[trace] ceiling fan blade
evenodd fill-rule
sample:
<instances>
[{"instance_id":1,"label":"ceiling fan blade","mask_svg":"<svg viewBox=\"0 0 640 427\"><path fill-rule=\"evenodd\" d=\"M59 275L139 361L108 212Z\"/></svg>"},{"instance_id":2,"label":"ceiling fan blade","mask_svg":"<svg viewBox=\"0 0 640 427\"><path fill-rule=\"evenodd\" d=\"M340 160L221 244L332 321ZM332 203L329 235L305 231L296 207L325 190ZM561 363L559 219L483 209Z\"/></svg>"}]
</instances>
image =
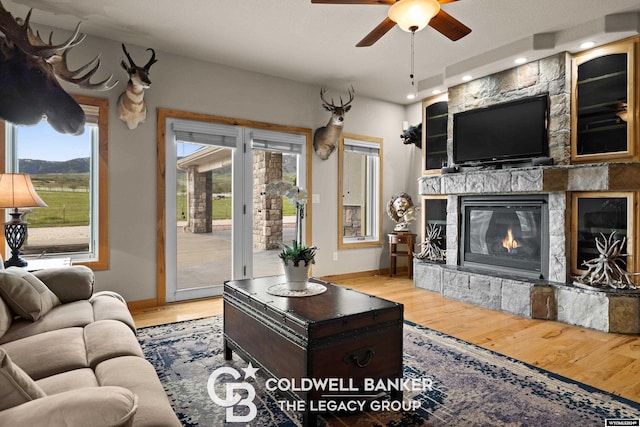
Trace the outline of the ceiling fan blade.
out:
<instances>
[{"instance_id":1,"label":"ceiling fan blade","mask_svg":"<svg viewBox=\"0 0 640 427\"><path fill-rule=\"evenodd\" d=\"M471 29L441 9L437 15L430 20L429 25L453 41L458 40L471 32Z\"/></svg>"},{"instance_id":2,"label":"ceiling fan blade","mask_svg":"<svg viewBox=\"0 0 640 427\"><path fill-rule=\"evenodd\" d=\"M392 28L397 24L387 17L373 30L362 39L355 47L367 47L372 45L376 42L383 36Z\"/></svg>"},{"instance_id":3,"label":"ceiling fan blade","mask_svg":"<svg viewBox=\"0 0 640 427\"><path fill-rule=\"evenodd\" d=\"M311 3L318 4L353 4L374 5L390 5L394 4L397 0L311 0Z\"/></svg>"}]
</instances>

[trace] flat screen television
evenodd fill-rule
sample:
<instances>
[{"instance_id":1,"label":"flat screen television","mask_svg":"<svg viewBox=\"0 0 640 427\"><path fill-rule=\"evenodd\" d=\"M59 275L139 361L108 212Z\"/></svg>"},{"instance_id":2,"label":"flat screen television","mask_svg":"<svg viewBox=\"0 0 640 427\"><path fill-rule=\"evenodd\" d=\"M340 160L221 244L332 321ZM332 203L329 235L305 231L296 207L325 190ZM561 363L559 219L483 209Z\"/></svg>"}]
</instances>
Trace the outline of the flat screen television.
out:
<instances>
[{"instance_id":1,"label":"flat screen television","mask_svg":"<svg viewBox=\"0 0 640 427\"><path fill-rule=\"evenodd\" d=\"M544 94L466 111L454 114L453 121L453 158L456 165L507 162L525 160L548 155L548 130L549 104L548 95Z\"/></svg>"}]
</instances>

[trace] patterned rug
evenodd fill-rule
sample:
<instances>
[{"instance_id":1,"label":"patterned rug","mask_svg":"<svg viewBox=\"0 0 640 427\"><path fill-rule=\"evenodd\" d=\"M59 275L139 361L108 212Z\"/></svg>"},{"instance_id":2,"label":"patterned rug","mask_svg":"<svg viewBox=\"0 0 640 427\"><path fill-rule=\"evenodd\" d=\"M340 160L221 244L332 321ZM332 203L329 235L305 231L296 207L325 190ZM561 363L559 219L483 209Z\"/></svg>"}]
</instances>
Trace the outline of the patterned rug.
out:
<instances>
[{"instance_id":1,"label":"patterned rug","mask_svg":"<svg viewBox=\"0 0 640 427\"><path fill-rule=\"evenodd\" d=\"M376 406L367 411L346 411L322 414L317 425L324 426L516 426L605 426L605 420L640 420L640 404L633 402L506 357L455 338L409 322L404 323L404 379L428 379L430 386L421 391L404 391L404 401L414 404L415 410L389 410ZM246 374L246 380L256 392L254 398L243 390L237 392L255 406L256 415L249 423L226 422L226 408L213 401L207 384L215 369L227 367L227 372L237 372L242 375L248 365L234 353L232 361L225 362L222 345L222 316L138 329L138 335L146 358L154 365L178 416L184 426L231 426L236 425L289 427L302 425L299 413L288 411L278 390L270 391L259 369L255 380ZM215 396L224 396L224 387L210 383ZM251 415L248 405L243 414L238 412L239 417ZM244 379L231 379L230 375L221 375L236 383Z\"/></svg>"}]
</instances>

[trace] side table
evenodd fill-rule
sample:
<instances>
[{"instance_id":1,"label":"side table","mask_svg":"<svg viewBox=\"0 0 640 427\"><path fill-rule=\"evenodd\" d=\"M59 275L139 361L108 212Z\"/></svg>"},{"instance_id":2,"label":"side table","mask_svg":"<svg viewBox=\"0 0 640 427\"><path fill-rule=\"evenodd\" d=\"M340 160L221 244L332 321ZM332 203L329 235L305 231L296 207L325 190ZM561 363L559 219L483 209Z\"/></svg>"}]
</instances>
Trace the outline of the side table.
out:
<instances>
[{"instance_id":1,"label":"side table","mask_svg":"<svg viewBox=\"0 0 640 427\"><path fill-rule=\"evenodd\" d=\"M394 276L397 272L397 257L407 257L408 271L408 277L412 279L413 273L413 249L416 235L408 232L394 232L389 234L388 233L389 241L390 271L390 276ZM398 244L402 244L407 246L406 251L398 251Z\"/></svg>"}]
</instances>

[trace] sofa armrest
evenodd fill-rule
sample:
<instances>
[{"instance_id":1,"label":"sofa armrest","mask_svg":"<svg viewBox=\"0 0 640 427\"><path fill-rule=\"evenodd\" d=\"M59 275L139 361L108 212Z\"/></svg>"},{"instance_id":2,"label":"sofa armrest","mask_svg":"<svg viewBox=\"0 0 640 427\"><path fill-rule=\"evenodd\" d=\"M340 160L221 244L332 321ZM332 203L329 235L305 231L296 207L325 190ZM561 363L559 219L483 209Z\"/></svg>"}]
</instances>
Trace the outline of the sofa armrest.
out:
<instances>
[{"instance_id":1,"label":"sofa armrest","mask_svg":"<svg viewBox=\"0 0 640 427\"><path fill-rule=\"evenodd\" d=\"M52 426L85 426L100 427L131 426L137 407L137 396L125 388L112 386L103 387L87 387L51 395L27 402L0 412L0 425L7 426L37 426L41 427Z\"/></svg>"},{"instance_id":2,"label":"sofa armrest","mask_svg":"<svg viewBox=\"0 0 640 427\"><path fill-rule=\"evenodd\" d=\"M89 299L92 296L94 288L94 274L92 270L85 266L78 265L69 267L51 268L35 271L31 273L44 283L59 299L63 304L70 302Z\"/></svg>"}]
</instances>

